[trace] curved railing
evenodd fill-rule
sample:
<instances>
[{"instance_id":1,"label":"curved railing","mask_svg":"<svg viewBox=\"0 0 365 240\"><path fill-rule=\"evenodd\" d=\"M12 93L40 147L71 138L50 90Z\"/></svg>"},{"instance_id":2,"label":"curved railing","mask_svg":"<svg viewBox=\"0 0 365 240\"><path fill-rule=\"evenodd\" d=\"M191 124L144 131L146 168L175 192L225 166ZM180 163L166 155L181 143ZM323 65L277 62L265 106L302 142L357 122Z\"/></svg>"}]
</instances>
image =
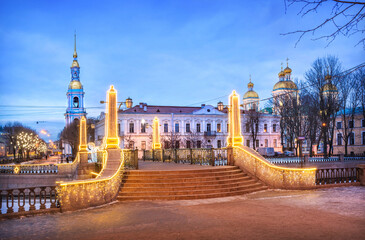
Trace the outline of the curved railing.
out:
<instances>
[{"instance_id":1,"label":"curved railing","mask_svg":"<svg viewBox=\"0 0 365 240\"><path fill-rule=\"evenodd\" d=\"M315 187L316 175L316 168L289 168L279 167L272 164L259 154L251 149L243 146L236 146L233 148L234 160L234 164L245 170L250 174L256 177L267 185L273 188L290 189L307 189Z\"/></svg>"},{"instance_id":2,"label":"curved railing","mask_svg":"<svg viewBox=\"0 0 365 240\"><path fill-rule=\"evenodd\" d=\"M101 176L96 179L84 180L80 180L68 182L57 182L57 188L56 186L59 201L61 206L61 211L66 211L79 209L91 207L101 205L108 203L112 201L117 197L121 183L124 170L124 155L122 150L121 155L119 167L113 175L106 177Z\"/></svg>"},{"instance_id":3,"label":"curved railing","mask_svg":"<svg viewBox=\"0 0 365 240\"><path fill-rule=\"evenodd\" d=\"M76 172L80 159L79 154L77 154L75 159L72 163L50 164L31 164L9 165L0 165L0 174L9 174L30 175L52 174L67 175L71 175L73 176Z\"/></svg>"}]
</instances>

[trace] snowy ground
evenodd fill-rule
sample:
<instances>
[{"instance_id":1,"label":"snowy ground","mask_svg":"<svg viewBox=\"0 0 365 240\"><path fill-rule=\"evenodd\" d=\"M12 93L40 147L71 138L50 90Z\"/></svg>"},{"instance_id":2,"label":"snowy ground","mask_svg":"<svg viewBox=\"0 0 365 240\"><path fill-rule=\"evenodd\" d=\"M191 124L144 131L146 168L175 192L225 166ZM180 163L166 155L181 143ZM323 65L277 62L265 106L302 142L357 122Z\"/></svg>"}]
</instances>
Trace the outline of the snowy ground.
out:
<instances>
[{"instance_id":1,"label":"snowy ground","mask_svg":"<svg viewBox=\"0 0 365 240\"><path fill-rule=\"evenodd\" d=\"M237 197L221 198L201 200L166 201L144 201L115 203L102 207L74 212L40 215L20 219L4 220L0 221L0 239L148 239L322 239L364 239L365 227L365 187L342 187L340 188L322 189L306 191L296 191L270 190Z\"/></svg>"}]
</instances>

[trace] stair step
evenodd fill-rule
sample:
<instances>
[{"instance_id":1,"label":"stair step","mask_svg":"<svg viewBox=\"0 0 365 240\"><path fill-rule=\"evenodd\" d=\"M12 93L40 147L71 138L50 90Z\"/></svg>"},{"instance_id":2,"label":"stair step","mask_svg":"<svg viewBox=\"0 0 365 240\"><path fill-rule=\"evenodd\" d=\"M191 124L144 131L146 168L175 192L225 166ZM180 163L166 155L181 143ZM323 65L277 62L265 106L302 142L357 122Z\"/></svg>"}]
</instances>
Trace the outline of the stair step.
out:
<instances>
[{"instance_id":1,"label":"stair step","mask_svg":"<svg viewBox=\"0 0 365 240\"><path fill-rule=\"evenodd\" d=\"M144 186L153 187L173 187L178 185L181 186L196 186L209 185L218 184L233 183L245 181L252 179L248 176L241 176L241 177L225 179L216 180L202 181L196 182L192 181L188 182L171 182L167 181L159 182L132 182L128 180L123 180L123 187L146 187Z\"/></svg>"},{"instance_id":2,"label":"stair step","mask_svg":"<svg viewBox=\"0 0 365 240\"><path fill-rule=\"evenodd\" d=\"M199 169L192 169L172 170L129 170L125 171L126 174L143 175L148 174L146 175L152 174L156 175L163 174L178 174L195 173L214 172L220 172L230 170L235 170L240 169L236 166L219 166L215 167Z\"/></svg>"},{"instance_id":3,"label":"stair step","mask_svg":"<svg viewBox=\"0 0 365 240\"><path fill-rule=\"evenodd\" d=\"M148 180L154 179L181 178L185 178L204 177L223 176L227 175L236 174L242 173L242 171L238 169L233 170L213 172L205 172L199 173L201 172L189 173L182 173L176 172L178 173L160 174L140 174L126 173L124 177L125 179L132 180L137 179L135 180L147 178Z\"/></svg>"},{"instance_id":4,"label":"stair step","mask_svg":"<svg viewBox=\"0 0 365 240\"><path fill-rule=\"evenodd\" d=\"M252 184L248 184L234 187L219 188L217 187L208 189L202 188L204 189L174 189L170 190L168 189L164 189L159 191L151 189L146 189L144 188L140 190L142 191L129 192L125 192L121 191L118 196L154 196L177 195L175 196L182 195L190 195L205 194L209 194L225 192L230 192L243 190L262 186L262 184L258 183L250 183Z\"/></svg>"},{"instance_id":5,"label":"stair step","mask_svg":"<svg viewBox=\"0 0 365 240\"><path fill-rule=\"evenodd\" d=\"M247 189L236 191L225 192L215 193L205 194L183 195L176 195L154 196L118 196L117 199L121 201L134 200L181 200L202 199L211 198L224 197L241 195L245 194L258 191L265 190L267 189L267 186L262 186L261 184L261 186L254 188Z\"/></svg>"},{"instance_id":6,"label":"stair step","mask_svg":"<svg viewBox=\"0 0 365 240\"><path fill-rule=\"evenodd\" d=\"M247 180L238 181L232 182L226 182L220 183L214 182L210 182L210 184L198 185L200 184L192 184L184 186L185 185L177 184L159 184L161 185L155 184L133 185L122 185L121 193L122 192L130 192L151 191L171 191L175 189L176 191L183 190L205 189L218 188L223 188L234 187L251 184L256 183L256 181L248 178Z\"/></svg>"},{"instance_id":7,"label":"stair step","mask_svg":"<svg viewBox=\"0 0 365 240\"><path fill-rule=\"evenodd\" d=\"M230 179L234 178L247 176L247 175L241 172L233 174L220 176L207 176L199 177L201 176L187 178L182 176L178 178L151 178L133 179L124 178L123 181L127 181L133 183L143 183L147 182L152 183L171 182L169 183L179 182L177 183L184 182L195 182L210 181L217 180Z\"/></svg>"}]
</instances>

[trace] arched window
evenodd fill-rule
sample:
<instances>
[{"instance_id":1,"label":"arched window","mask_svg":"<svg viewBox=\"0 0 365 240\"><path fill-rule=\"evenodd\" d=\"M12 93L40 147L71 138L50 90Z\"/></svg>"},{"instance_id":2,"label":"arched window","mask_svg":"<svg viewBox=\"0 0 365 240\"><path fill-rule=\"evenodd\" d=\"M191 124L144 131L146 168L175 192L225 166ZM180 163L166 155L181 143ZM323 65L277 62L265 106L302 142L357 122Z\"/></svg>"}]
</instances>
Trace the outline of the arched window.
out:
<instances>
[{"instance_id":1,"label":"arched window","mask_svg":"<svg viewBox=\"0 0 365 240\"><path fill-rule=\"evenodd\" d=\"M74 97L73 100L73 107L78 108L79 108L79 101L78 97Z\"/></svg>"}]
</instances>

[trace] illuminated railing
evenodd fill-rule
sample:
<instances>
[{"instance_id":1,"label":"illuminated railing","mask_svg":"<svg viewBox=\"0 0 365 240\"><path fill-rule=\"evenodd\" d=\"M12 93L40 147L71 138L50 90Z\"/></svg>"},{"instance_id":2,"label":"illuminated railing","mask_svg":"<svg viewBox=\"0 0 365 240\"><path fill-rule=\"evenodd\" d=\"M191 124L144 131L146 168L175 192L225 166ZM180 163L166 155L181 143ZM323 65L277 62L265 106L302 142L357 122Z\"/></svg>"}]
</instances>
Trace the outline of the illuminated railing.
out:
<instances>
[{"instance_id":1,"label":"illuminated railing","mask_svg":"<svg viewBox=\"0 0 365 240\"><path fill-rule=\"evenodd\" d=\"M59 211L57 200L56 190L54 186L47 186L43 187L22 188L16 189L0 190L0 196L1 214L4 216L24 215L32 213L42 213L46 212Z\"/></svg>"},{"instance_id":2,"label":"illuminated railing","mask_svg":"<svg viewBox=\"0 0 365 240\"><path fill-rule=\"evenodd\" d=\"M108 203L112 201L117 197L120 187L123 173L124 173L124 163L125 158L124 151L122 151L121 154L119 167L116 171L112 176L106 177L101 176L96 179L84 180L80 180L68 182L57 182L57 188L56 186L59 201L61 207L61 211L66 211L79 209L102 205Z\"/></svg>"},{"instance_id":3,"label":"illuminated railing","mask_svg":"<svg viewBox=\"0 0 365 240\"><path fill-rule=\"evenodd\" d=\"M128 169L138 169L138 150L123 150L124 159L125 163L125 167Z\"/></svg>"},{"instance_id":4,"label":"illuminated railing","mask_svg":"<svg viewBox=\"0 0 365 240\"><path fill-rule=\"evenodd\" d=\"M223 148L219 149L207 148L196 148L198 149L192 148L194 149L170 149L148 150L143 150L143 155L142 159L145 160L180 163L181 164L189 164L210 165L214 166L217 165L227 165L227 149Z\"/></svg>"},{"instance_id":5,"label":"illuminated railing","mask_svg":"<svg viewBox=\"0 0 365 240\"><path fill-rule=\"evenodd\" d=\"M351 168L341 168L321 169L317 169L316 174L316 184L318 185L335 184L348 183L352 183L359 182L360 174L360 169L355 167Z\"/></svg>"},{"instance_id":6,"label":"illuminated railing","mask_svg":"<svg viewBox=\"0 0 365 240\"><path fill-rule=\"evenodd\" d=\"M72 163L50 164L32 164L10 165L0 165L0 174L29 175L34 175L53 174L57 174L61 175L68 174L74 175L76 172L79 161L79 154Z\"/></svg>"},{"instance_id":7,"label":"illuminated railing","mask_svg":"<svg viewBox=\"0 0 365 240\"><path fill-rule=\"evenodd\" d=\"M307 189L315 187L316 173L316 168L289 168L279 167L272 164L259 154L253 150L247 147L241 146L235 146L233 149L234 163L235 165L248 172L249 174L254 176L269 186L274 188L289 189Z\"/></svg>"}]
</instances>

